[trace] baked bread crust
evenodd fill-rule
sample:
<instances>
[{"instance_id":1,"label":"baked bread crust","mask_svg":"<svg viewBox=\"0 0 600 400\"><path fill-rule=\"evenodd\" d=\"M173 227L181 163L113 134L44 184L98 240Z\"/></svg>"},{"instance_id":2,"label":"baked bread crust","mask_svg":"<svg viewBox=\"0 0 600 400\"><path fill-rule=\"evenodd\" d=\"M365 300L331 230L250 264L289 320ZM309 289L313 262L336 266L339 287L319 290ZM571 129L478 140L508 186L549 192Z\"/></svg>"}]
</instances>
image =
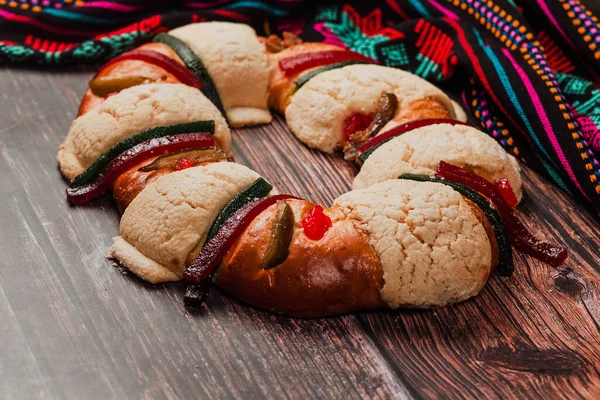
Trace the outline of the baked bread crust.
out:
<instances>
[{"instance_id":1,"label":"baked bread crust","mask_svg":"<svg viewBox=\"0 0 600 400\"><path fill-rule=\"evenodd\" d=\"M325 51L344 51L342 47L330 44L314 42L305 42L287 48L279 52L268 52L270 68L269 95L268 103L270 108L276 110L279 114L284 114L296 89L294 80L300 75L316 69L312 68L302 71L302 73L291 76L286 76L281 70L279 66L279 61L283 59L296 56L302 54Z\"/></svg>"},{"instance_id":2,"label":"baked bread crust","mask_svg":"<svg viewBox=\"0 0 600 400\"><path fill-rule=\"evenodd\" d=\"M178 79L164 69L152 64L139 60L122 60L111 65L99 72L96 77L137 77L141 76L149 78L146 83L181 83ZM97 96L88 88L82 99L79 107L77 116L83 115L99 105L104 101L104 97ZM160 43L147 43L135 49L138 50L151 50L162 54L184 65L182 61L172 49L164 44Z\"/></svg>"},{"instance_id":3,"label":"baked bread crust","mask_svg":"<svg viewBox=\"0 0 600 400\"><path fill-rule=\"evenodd\" d=\"M148 129L167 125L187 123L202 120L213 120L215 124L214 139L226 153L231 153L231 134L226 122L218 110L198 89L182 84L148 84L128 88L109 98L87 113L75 119L66 138L59 147L57 158L61 172L68 179L72 179L86 169L104 152L117 143L132 135Z\"/></svg>"},{"instance_id":4,"label":"baked bread crust","mask_svg":"<svg viewBox=\"0 0 600 400\"><path fill-rule=\"evenodd\" d=\"M261 264L269 243L276 213L275 204L260 214L250 225L226 255L217 274L216 284L237 298L256 307L298 317L319 317L381 307L385 305L380 298L379 291L384 283L378 256L370 245L367 237L353 221L349 220L336 208L324 210L334 223L321 240L312 240L305 237L301 223L302 218L314 205L304 200L286 200L293 210L295 221L295 229L288 258L281 264L265 271Z\"/></svg>"},{"instance_id":5,"label":"baked bread crust","mask_svg":"<svg viewBox=\"0 0 600 400\"><path fill-rule=\"evenodd\" d=\"M245 24L225 22L205 22L183 26L170 31L169 34L185 42L200 59L204 65L216 87L225 110L231 127L240 127L248 125L265 124L271 122L272 118L268 105L269 66L266 51L252 28Z\"/></svg>"},{"instance_id":6,"label":"baked bread crust","mask_svg":"<svg viewBox=\"0 0 600 400\"><path fill-rule=\"evenodd\" d=\"M386 180L398 178L401 174L408 173L423 174L433 176L440 161L442 160L461 167L468 165L477 174L494 183L501 178L507 178L518 200L522 199L522 183L519 166L514 157L506 153L502 148L493 138L471 126L455 125L441 123L418 128L398 136L383 144L378 148L367 158L353 182L353 189L361 189Z\"/></svg>"},{"instance_id":7,"label":"baked bread crust","mask_svg":"<svg viewBox=\"0 0 600 400\"><path fill-rule=\"evenodd\" d=\"M344 145L343 126L345 119L354 113L373 114L377 112L378 101L383 93L392 93L398 98L398 108L393 121L385 125L396 124L424 118L455 118L454 109L450 100L441 90L425 80L405 71L377 65L352 65L341 68L326 71L314 77L296 91L285 111L285 117L291 131L304 143L310 147L315 148L327 153L331 153Z\"/></svg>"},{"instance_id":8,"label":"baked bread crust","mask_svg":"<svg viewBox=\"0 0 600 400\"><path fill-rule=\"evenodd\" d=\"M115 239L109 254L143 279L151 279L156 283L166 276L170 282L173 274L166 274L165 269L170 271L180 279L184 271L189 254L201 241L224 206L243 189L260 177L257 173L239 164L223 162L177 171L159 178L152 185L146 186L125 211L121 220L119 237Z\"/></svg>"},{"instance_id":9,"label":"baked bread crust","mask_svg":"<svg viewBox=\"0 0 600 400\"><path fill-rule=\"evenodd\" d=\"M480 212L474 212L472 207L461 194L448 186L439 183L421 182L397 179L383 182L361 190L354 190L343 195L334 201L348 217L355 220L368 233L371 244L380 257L385 283L381 291L381 297L389 307L434 308L465 300L479 293L493 269L495 240L489 240L488 231L481 222Z\"/></svg>"}]
</instances>

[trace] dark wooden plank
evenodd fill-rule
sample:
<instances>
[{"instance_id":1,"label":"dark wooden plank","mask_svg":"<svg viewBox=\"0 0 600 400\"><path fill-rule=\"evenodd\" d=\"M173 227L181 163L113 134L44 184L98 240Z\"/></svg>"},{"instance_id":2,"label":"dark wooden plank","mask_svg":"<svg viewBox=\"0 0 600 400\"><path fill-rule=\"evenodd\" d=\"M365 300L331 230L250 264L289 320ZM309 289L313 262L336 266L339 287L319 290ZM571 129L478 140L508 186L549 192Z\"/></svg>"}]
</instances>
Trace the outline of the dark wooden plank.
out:
<instances>
[{"instance_id":1,"label":"dark wooden plank","mask_svg":"<svg viewBox=\"0 0 600 400\"><path fill-rule=\"evenodd\" d=\"M446 398L518 398L533 397L596 398L600 396L599 225L578 205L530 171L524 170L527 197L520 209L528 227L568 246L572 254L566 266L556 270L523 255L516 256L517 271L510 280L494 276L478 298L435 311L379 311L318 320L289 319L254 310L213 290L206 312L190 313L181 304L183 284L150 286L111 267L103 257L118 229L118 216L108 196L87 207L69 208L64 199L65 185L55 167L56 147L65 136L91 71L73 69L56 72L8 69L0 72L0 126L2 179L0 187L4 208L0 211L2 263L0 270L0 353L0 396L10 398L152 397L272 398L411 397ZM326 204L348 190L356 170L337 155L324 155L300 145L279 118L270 126L235 131L234 138L236 161L256 169L280 189Z\"/></svg>"}]
</instances>

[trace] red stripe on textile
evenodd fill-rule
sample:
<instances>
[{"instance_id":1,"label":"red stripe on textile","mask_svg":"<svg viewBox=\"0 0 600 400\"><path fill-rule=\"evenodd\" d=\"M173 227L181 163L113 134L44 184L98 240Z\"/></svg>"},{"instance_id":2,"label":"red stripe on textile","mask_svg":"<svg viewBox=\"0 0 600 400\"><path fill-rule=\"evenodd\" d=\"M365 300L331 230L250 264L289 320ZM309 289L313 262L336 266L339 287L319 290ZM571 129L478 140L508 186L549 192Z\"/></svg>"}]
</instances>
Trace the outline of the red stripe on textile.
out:
<instances>
[{"instance_id":1,"label":"red stripe on textile","mask_svg":"<svg viewBox=\"0 0 600 400\"><path fill-rule=\"evenodd\" d=\"M480 81L496 105L513 125L519 127L519 126L509 113L506 110L496 95L493 91L484 71L483 70L475 53L468 41L464 32L464 31L457 21L451 19L443 16L443 20L447 22L457 33L459 41L463 49L467 54L471 62Z\"/></svg>"},{"instance_id":2,"label":"red stripe on textile","mask_svg":"<svg viewBox=\"0 0 600 400\"><path fill-rule=\"evenodd\" d=\"M403 11L395 0L386 0L386 2L394 12L396 12L403 20L407 20L410 19L410 18L407 13Z\"/></svg>"},{"instance_id":3,"label":"red stripe on textile","mask_svg":"<svg viewBox=\"0 0 600 400\"><path fill-rule=\"evenodd\" d=\"M250 18L238 13L232 11L226 10L214 10L213 13L219 15L241 21L248 21L251 19Z\"/></svg>"},{"instance_id":4,"label":"red stripe on textile","mask_svg":"<svg viewBox=\"0 0 600 400\"><path fill-rule=\"evenodd\" d=\"M14 14L0 9L0 17L13 21L19 22L40 28L49 32L57 33L61 34L79 36L93 36L96 32L79 31L60 28L41 22L29 17Z\"/></svg>"}]
</instances>

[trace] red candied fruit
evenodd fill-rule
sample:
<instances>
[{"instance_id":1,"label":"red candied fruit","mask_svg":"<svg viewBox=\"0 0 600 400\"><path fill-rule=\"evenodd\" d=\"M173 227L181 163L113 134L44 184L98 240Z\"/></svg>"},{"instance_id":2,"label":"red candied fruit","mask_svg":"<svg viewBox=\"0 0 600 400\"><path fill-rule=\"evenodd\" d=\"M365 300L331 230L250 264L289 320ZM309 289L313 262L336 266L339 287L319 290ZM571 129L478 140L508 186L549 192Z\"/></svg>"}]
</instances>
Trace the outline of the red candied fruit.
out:
<instances>
[{"instance_id":1,"label":"red candied fruit","mask_svg":"<svg viewBox=\"0 0 600 400\"><path fill-rule=\"evenodd\" d=\"M290 57L285 58L279 61L279 65L283 73L289 77L294 76L309 69L332 64L350 61L355 61L371 63L377 62L369 57L366 57L358 53L346 50L340 51L326 51L303 53Z\"/></svg>"},{"instance_id":2,"label":"red candied fruit","mask_svg":"<svg viewBox=\"0 0 600 400\"><path fill-rule=\"evenodd\" d=\"M304 233L309 239L313 240L317 240L321 239L332 225L332 221L324 212L323 207L319 205L315 205L302 219L302 226L304 229Z\"/></svg>"},{"instance_id":3,"label":"red candied fruit","mask_svg":"<svg viewBox=\"0 0 600 400\"><path fill-rule=\"evenodd\" d=\"M519 203L510 184L507 178L502 178L497 181L496 186L502 196L506 202L510 207L514 207Z\"/></svg>"},{"instance_id":4,"label":"red candied fruit","mask_svg":"<svg viewBox=\"0 0 600 400\"><path fill-rule=\"evenodd\" d=\"M177 170L181 171L182 170L193 167L194 165L189 159L185 158L183 159L182 159L176 164Z\"/></svg>"},{"instance_id":5,"label":"red candied fruit","mask_svg":"<svg viewBox=\"0 0 600 400\"><path fill-rule=\"evenodd\" d=\"M344 120L343 126L343 130L344 138L348 141L350 140L352 135L357 132L368 128L374 118L374 116L370 114L357 113L353 113L348 117Z\"/></svg>"}]
</instances>

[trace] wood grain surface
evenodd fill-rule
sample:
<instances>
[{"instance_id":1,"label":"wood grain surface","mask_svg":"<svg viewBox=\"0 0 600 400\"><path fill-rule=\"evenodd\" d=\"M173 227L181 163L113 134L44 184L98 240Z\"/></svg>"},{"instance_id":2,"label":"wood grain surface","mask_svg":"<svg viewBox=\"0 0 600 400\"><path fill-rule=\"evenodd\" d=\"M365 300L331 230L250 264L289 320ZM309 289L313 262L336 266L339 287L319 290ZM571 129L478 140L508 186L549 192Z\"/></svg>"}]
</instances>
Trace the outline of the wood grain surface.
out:
<instances>
[{"instance_id":1,"label":"wood grain surface","mask_svg":"<svg viewBox=\"0 0 600 400\"><path fill-rule=\"evenodd\" d=\"M109 195L82 207L68 207L64 193L66 186L57 169L55 160L58 143L65 137L93 68L71 69L61 67L54 71L4 68L0 73L1 206L0 211L0 398L120 399L127 398L462 398L474 399L537 398L600 398L600 226L586 210L530 170L524 167L525 197L519 209L525 224L542 236L567 246L571 254L565 265L555 269L516 251L516 271L512 278L493 276L478 298L433 311L385 310L314 320L293 319L258 311L239 303L213 289L205 311L191 312L182 306L183 284L148 285L114 267L103 257L118 231L118 214ZM295 140L279 118L272 125L234 132L235 161L257 170L281 190L327 204L347 190L356 171L338 155L327 156L308 149Z\"/></svg>"}]
</instances>

